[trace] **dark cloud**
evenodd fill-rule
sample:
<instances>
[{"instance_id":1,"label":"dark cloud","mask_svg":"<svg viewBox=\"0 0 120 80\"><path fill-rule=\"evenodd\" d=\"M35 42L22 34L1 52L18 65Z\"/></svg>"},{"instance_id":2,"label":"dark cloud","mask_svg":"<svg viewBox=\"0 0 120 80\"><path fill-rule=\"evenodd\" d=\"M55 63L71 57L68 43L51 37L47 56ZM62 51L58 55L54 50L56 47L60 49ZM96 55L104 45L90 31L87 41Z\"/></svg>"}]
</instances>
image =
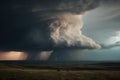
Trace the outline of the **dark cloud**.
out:
<instances>
[{"instance_id":1,"label":"dark cloud","mask_svg":"<svg viewBox=\"0 0 120 80\"><path fill-rule=\"evenodd\" d=\"M7 0L3 0L5 1L0 1L0 28L0 50L4 52L2 53L0 52L1 57L5 59L9 59L12 58L9 56L16 54L16 56L12 56L17 59L17 52L9 52L12 51L25 51L25 54L20 54L23 55L20 59L35 60L44 60L48 59L50 55L51 55L51 58L55 58L61 56L60 59L66 55L66 56L76 53L75 51L79 49L81 51L84 49L91 49L100 48L100 46L105 49L112 48L116 46L119 46L119 42L115 43L117 44L105 46L107 45L100 45L96 43L91 39L82 34L81 27L82 29L82 22L79 15L83 15L85 11L91 10L97 7L101 4L106 4L104 5L113 4L118 4L120 0L11 0L13 1ZM50 51L54 49L54 52ZM74 56L73 55L70 57L72 58ZM118 17L115 18L118 19ZM7 50L8 52L5 51Z\"/></svg>"},{"instance_id":2,"label":"dark cloud","mask_svg":"<svg viewBox=\"0 0 120 80\"><path fill-rule=\"evenodd\" d=\"M43 1L37 0L16 0L9 1L11 0L4 0L6 1L1 1L0 5L1 9L1 13L0 14L1 18L0 37L0 49L3 50L52 50L54 47L54 42L50 37L50 30L48 26L53 22L55 18L54 17L64 13L80 14L86 11L95 8L97 5L98 7L98 1L90 0L74 0L76 1L70 0L51 0L53 1L47 0L41 0Z\"/></svg>"},{"instance_id":3,"label":"dark cloud","mask_svg":"<svg viewBox=\"0 0 120 80\"><path fill-rule=\"evenodd\" d=\"M59 29L54 27L57 26L61 26L65 23L62 22L68 23L72 23L72 25L74 25L76 25L72 22L68 21L69 17L64 17L64 15L67 16L67 15L72 16L85 13L83 12L96 8L98 5L99 7L100 2L115 2L115 0L12 0L4 0L0 2L0 11L1 9L0 18L1 16L0 21L1 21L0 26L0 49L3 50L23 50L31 51L35 50L35 51L39 50L41 51L57 49L62 48L70 48L74 49L75 48L88 49L92 49L100 46L97 44L91 39L83 35L80 31L81 35L79 41L75 38L79 38L76 36L71 38L72 34L72 32L69 36L65 31L69 31L67 30L62 30L64 26L61 29L60 27L59 36L52 36L52 39L51 36L51 31L57 31L55 30ZM76 20L76 18L71 18L71 21ZM51 25L55 28L51 30ZM54 42L56 41L54 40L58 40L58 43ZM74 43L73 44L69 44L69 42L70 40L70 43ZM56 39L56 37L59 37L59 40L58 38ZM63 33L65 34L63 37ZM68 38L69 40L65 40ZM71 26L71 24L69 24L70 26ZM74 39L76 39L76 40L72 40ZM56 22L57 20L57 24ZM57 43L57 47L56 45Z\"/></svg>"}]
</instances>

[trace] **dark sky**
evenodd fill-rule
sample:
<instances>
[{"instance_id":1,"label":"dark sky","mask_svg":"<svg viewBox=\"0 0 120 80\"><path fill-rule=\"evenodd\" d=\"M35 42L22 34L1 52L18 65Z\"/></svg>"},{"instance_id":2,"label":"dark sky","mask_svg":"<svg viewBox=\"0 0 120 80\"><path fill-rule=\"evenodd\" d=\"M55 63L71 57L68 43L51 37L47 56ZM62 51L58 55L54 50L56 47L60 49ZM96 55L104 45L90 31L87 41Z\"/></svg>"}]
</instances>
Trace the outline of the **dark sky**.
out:
<instances>
[{"instance_id":1,"label":"dark sky","mask_svg":"<svg viewBox=\"0 0 120 80\"><path fill-rule=\"evenodd\" d=\"M64 0L39 0L13 0L11 1L7 0L5 1L1 1L0 5L1 9L0 18L1 16L0 31L0 60L15 60L19 59L38 60L38 59L42 60L46 60L51 55L50 59L55 60L57 55L60 61L61 60L111 60L120 61L119 57L120 57L120 25L119 21L120 19L120 1L118 0ZM18 58L14 58L15 56L19 56Z\"/></svg>"}]
</instances>

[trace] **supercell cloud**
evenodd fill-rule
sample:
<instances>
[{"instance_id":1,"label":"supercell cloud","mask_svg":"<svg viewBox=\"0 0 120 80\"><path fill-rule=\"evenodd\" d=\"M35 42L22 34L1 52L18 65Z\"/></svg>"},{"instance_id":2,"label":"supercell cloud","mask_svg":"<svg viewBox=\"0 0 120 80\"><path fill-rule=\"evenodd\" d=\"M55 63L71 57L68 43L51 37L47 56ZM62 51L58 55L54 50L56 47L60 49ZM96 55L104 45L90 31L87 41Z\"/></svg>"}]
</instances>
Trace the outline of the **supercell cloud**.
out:
<instances>
[{"instance_id":1,"label":"supercell cloud","mask_svg":"<svg viewBox=\"0 0 120 80\"><path fill-rule=\"evenodd\" d=\"M63 48L67 48L92 49L101 48L101 46L93 41L92 39L84 35L81 30L83 26L82 17L86 11L93 9L99 6L100 2L109 1L107 0L11 0L13 1L8 0L4 0L0 2L1 13L0 14L1 18L0 31L0 49L3 50L8 50L29 51L50 51L56 49ZM109 0L112 1L114 0Z\"/></svg>"},{"instance_id":2,"label":"supercell cloud","mask_svg":"<svg viewBox=\"0 0 120 80\"><path fill-rule=\"evenodd\" d=\"M41 51L48 50L52 50L56 48L73 47L90 49L96 48L100 48L100 45L96 43L91 39L82 34L81 28L83 27L82 16L86 10L87 11L97 7L99 3L99 0L98 1L94 0L74 0L76 1L70 0L51 0L53 1L47 0L41 1L37 0L33 1L35 0L26 1L22 0L15 1L17 0L9 1L1 1L1 16L2 24L1 22L0 37L1 37L0 44L0 48L4 50L4 49L17 50L43 50Z\"/></svg>"}]
</instances>

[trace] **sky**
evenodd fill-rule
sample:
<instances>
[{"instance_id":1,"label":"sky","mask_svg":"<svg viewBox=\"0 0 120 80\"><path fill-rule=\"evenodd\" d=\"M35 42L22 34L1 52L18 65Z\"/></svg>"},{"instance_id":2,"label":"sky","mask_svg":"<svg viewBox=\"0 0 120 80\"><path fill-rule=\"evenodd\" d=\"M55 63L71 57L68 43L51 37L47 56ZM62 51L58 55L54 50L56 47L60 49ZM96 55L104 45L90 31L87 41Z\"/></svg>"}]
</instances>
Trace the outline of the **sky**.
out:
<instances>
[{"instance_id":1,"label":"sky","mask_svg":"<svg viewBox=\"0 0 120 80\"><path fill-rule=\"evenodd\" d=\"M93 50L91 51L92 50L85 51L83 52L84 56L84 57L79 60L101 60L120 61L120 47L116 45L117 44L115 43L120 41L120 7L118 2L117 4L113 4L105 5L101 7L101 6L93 10L89 11L85 14L83 18L84 20L84 25L85 27L83 29L83 33L90 37L94 40L100 44L102 44L106 45L106 49ZM115 46L112 46L107 48L107 45L115 45ZM120 43L116 43L118 44Z\"/></svg>"},{"instance_id":2,"label":"sky","mask_svg":"<svg viewBox=\"0 0 120 80\"><path fill-rule=\"evenodd\" d=\"M118 0L90 0L92 1L84 0L78 0L74 1L70 0L63 0L59 1L57 0L53 0L53 2L47 0L41 1L26 1L22 0L24 1L2 1L1 10L1 17L2 23L1 21L0 38L0 60L47 60L45 61L53 60L53 61L57 59L61 61L94 61L120 61L120 22L119 24L120 18L120 1Z\"/></svg>"},{"instance_id":3,"label":"sky","mask_svg":"<svg viewBox=\"0 0 120 80\"><path fill-rule=\"evenodd\" d=\"M120 61L120 48L119 46L115 46L107 47L109 44L109 46L112 45L116 44L117 40L119 43L120 39L120 8L119 3L112 4L106 5L104 4L93 10L88 11L84 14L83 18L84 22L84 26L82 30L85 35L92 38L95 41L102 45L102 44L106 45L106 47L105 49L89 50L84 50L80 51L82 50L66 51L65 53L64 49L62 52L58 52L55 54L59 53L63 55L61 56L60 54L59 57L60 59L65 60L85 61L83 60L87 61L91 60L89 61Z\"/></svg>"}]
</instances>

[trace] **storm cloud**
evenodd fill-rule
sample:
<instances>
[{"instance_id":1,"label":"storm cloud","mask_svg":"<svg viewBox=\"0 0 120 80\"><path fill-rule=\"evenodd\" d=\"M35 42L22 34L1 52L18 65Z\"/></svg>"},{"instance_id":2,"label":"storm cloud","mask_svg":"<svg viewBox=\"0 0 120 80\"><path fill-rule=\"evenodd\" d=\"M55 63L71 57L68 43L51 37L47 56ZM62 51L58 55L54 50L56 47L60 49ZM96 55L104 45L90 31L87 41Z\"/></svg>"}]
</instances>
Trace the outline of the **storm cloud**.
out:
<instances>
[{"instance_id":1,"label":"storm cloud","mask_svg":"<svg viewBox=\"0 0 120 80\"><path fill-rule=\"evenodd\" d=\"M26 1L21 0L17 1L15 0L11 1L7 0L9 1L2 1L1 4L1 16L2 24L1 22L0 37L1 37L0 44L1 44L0 47L2 49L9 49L28 50L34 49L45 50L51 50L57 47L62 47L60 46L67 47L76 47L76 46L80 48L85 47L95 48L99 47L101 47L97 44L91 39L83 35L81 31L79 30L82 28L82 24L81 15L83 15L84 12L92 9L98 6L99 2L100 1L90 0L74 0L76 1L70 0L56 0L48 1L50 0L38 1L39 0L32 1L34 0Z\"/></svg>"},{"instance_id":2,"label":"storm cloud","mask_svg":"<svg viewBox=\"0 0 120 80\"><path fill-rule=\"evenodd\" d=\"M1 10L0 17L1 15L0 32L0 50L5 51L3 50L14 51L28 51L30 55L35 54L32 52L47 51L48 51L60 49L92 49L101 48L101 46L95 42L95 41L90 38L86 36L82 33L82 29L83 25L82 16L85 12L93 9L98 7L101 3L114 2L114 0L15 0L9 1L11 0L7 0L5 1L1 1L0 6ZM115 0L117 1L119 0Z\"/></svg>"}]
</instances>

